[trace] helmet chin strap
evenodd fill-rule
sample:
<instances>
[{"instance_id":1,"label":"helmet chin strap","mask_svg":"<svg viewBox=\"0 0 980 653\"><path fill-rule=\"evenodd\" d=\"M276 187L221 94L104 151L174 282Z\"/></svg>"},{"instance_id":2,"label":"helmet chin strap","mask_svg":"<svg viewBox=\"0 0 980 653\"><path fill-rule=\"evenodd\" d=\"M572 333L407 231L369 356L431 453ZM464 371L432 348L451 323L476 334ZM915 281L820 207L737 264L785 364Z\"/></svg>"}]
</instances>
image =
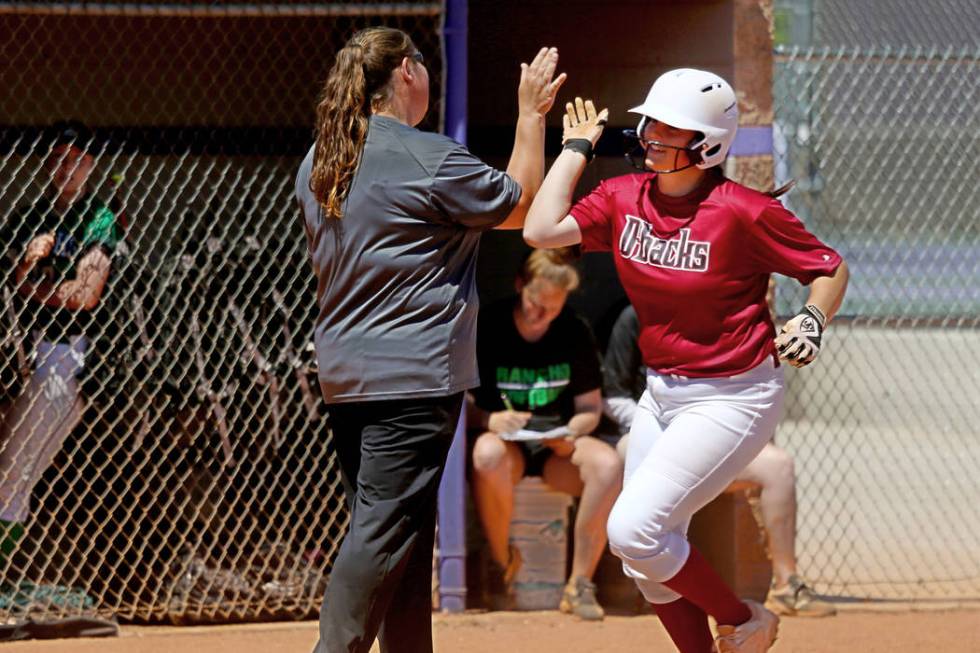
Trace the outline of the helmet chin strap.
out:
<instances>
[{"instance_id":1,"label":"helmet chin strap","mask_svg":"<svg viewBox=\"0 0 980 653\"><path fill-rule=\"evenodd\" d=\"M699 148L685 147L669 145L658 141L642 141L642 135L646 126L650 122L650 118L643 116L640 121L636 132L641 144L644 144L644 161L641 169L647 170L659 174L669 174L688 169L697 165L700 161ZM646 157L651 147L657 147L665 149L670 149L676 151L672 168L666 170L662 170L651 168L646 165ZM681 152L687 152L689 161L687 165L677 167L677 161Z\"/></svg>"},{"instance_id":2,"label":"helmet chin strap","mask_svg":"<svg viewBox=\"0 0 980 653\"><path fill-rule=\"evenodd\" d=\"M644 153L644 168L652 172L659 174L669 174L688 169L697 165L696 158L697 150L690 148L666 145L657 141L647 141ZM649 167L646 164L646 154L651 147L657 147L676 150L672 169L663 170ZM681 152L687 152L689 161L687 165L678 167L677 162Z\"/></svg>"}]
</instances>

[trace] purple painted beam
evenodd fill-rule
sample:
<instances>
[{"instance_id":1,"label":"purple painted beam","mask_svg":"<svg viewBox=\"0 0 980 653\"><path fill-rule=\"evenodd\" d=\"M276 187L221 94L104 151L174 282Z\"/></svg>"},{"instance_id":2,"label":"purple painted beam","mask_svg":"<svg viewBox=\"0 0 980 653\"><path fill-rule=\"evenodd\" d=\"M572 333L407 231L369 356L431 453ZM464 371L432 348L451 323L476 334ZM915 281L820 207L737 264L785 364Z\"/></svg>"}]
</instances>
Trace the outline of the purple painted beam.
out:
<instances>
[{"instance_id":1,"label":"purple painted beam","mask_svg":"<svg viewBox=\"0 0 980 653\"><path fill-rule=\"evenodd\" d=\"M465 610L467 591L465 569L466 558L465 499L466 486L465 473L466 464L465 419L465 405L449 453L438 496L438 540L439 558L438 562L440 607L443 612L461 612Z\"/></svg>"},{"instance_id":2,"label":"purple painted beam","mask_svg":"<svg viewBox=\"0 0 980 653\"><path fill-rule=\"evenodd\" d=\"M773 154L773 134L771 125L758 125L756 126L739 126L733 143L730 150L730 156L746 156L769 155Z\"/></svg>"},{"instance_id":3,"label":"purple painted beam","mask_svg":"<svg viewBox=\"0 0 980 653\"><path fill-rule=\"evenodd\" d=\"M445 57L445 133L462 144L467 143L468 52L468 0L447 0L443 26L443 37Z\"/></svg>"},{"instance_id":4,"label":"purple painted beam","mask_svg":"<svg viewBox=\"0 0 980 653\"><path fill-rule=\"evenodd\" d=\"M438 503L439 517L438 546L440 554L438 565L441 610L447 612L461 612L465 609L467 589L465 571L466 549L465 523L466 487L465 405L464 405L439 490ZM445 133L464 145L467 139L467 40L468 0L446 0L443 30L446 76L445 89Z\"/></svg>"}]
</instances>

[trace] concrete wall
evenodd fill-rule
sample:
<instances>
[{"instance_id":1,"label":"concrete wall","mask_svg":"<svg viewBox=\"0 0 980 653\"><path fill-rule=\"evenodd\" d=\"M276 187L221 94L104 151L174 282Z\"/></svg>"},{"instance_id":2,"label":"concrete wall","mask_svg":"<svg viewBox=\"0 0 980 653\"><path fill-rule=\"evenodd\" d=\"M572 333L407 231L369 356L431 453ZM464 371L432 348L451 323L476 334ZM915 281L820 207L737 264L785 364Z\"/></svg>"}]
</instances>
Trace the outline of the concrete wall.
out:
<instances>
[{"instance_id":1,"label":"concrete wall","mask_svg":"<svg viewBox=\"0 0 980 653\"><path fill-rule=\"evenodd\" d=\"M0 89L0 125L45 125L69 115L97 126L182 126L238 127L243 126L312 127L317 96L336 51L355 30L383 21L378 17L221 16L201 17L139 16L31 15L0 14ZM441 60L438 16L386 20L410 32L427 59L433 79L433 101L440 96ZM429 128L438 127L438 102L436 112Z\"/></svg>"}]
</instances>

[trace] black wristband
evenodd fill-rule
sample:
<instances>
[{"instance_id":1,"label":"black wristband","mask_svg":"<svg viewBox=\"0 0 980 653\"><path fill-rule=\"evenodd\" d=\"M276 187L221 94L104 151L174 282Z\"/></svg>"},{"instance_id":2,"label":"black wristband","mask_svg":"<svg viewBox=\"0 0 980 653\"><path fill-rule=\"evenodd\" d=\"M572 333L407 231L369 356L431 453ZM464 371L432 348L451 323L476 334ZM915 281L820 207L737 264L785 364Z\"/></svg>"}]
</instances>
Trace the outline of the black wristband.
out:
<instances>
[{"instance_id":1,"label":"black wristband","mask_svg":"<svg viewBox=\"0 0 980 653\"><path fill-rule=\"evenodd\" d=\"M592 161L595 157L594 149L590 140L583 138L574 138L567 140L564 144L563 149L573 151L581 154L585 156L587 163Z\"/></svg>"}]
</instances>

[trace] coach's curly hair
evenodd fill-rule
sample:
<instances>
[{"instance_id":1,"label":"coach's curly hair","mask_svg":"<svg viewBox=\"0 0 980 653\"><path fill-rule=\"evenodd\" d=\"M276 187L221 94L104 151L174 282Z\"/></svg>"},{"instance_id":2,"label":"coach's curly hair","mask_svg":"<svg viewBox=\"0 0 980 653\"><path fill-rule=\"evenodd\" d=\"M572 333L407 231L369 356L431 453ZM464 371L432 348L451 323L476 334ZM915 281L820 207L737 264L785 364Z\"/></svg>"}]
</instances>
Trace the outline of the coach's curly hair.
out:
<instances>
[{"instance_id":1,"label":"coach's curly hair","mask_svg":"<svg viewBox=\"0 0 980 653\"><path fill-rule=\"evenodd\" d=\"M535 249L529 254L518 273L518 277L524 286L530 285L534 280L541 278L568 292L575 290L579 286L580 280L579 274L574 264L574 260L578 258L576 249L571 247L554 249Z\"/></svg>"},{"instance_id":2,"label":"coach's curly hair","mask_svg":"<svg viewBox=\"0 0 980 653\"><path fill-rule=\"evenodd\" d=\"M403 58L414 54L416 49L410 37L400 30L384 27L375 27L357 31L338 53L326 80L317 109L315 136L315 148L310 188L328 218L341 218L343 202L347 195L362 153L372 111L383 107L389 99L391 74L400 64Z\"/></svg>"}]
</instances>

